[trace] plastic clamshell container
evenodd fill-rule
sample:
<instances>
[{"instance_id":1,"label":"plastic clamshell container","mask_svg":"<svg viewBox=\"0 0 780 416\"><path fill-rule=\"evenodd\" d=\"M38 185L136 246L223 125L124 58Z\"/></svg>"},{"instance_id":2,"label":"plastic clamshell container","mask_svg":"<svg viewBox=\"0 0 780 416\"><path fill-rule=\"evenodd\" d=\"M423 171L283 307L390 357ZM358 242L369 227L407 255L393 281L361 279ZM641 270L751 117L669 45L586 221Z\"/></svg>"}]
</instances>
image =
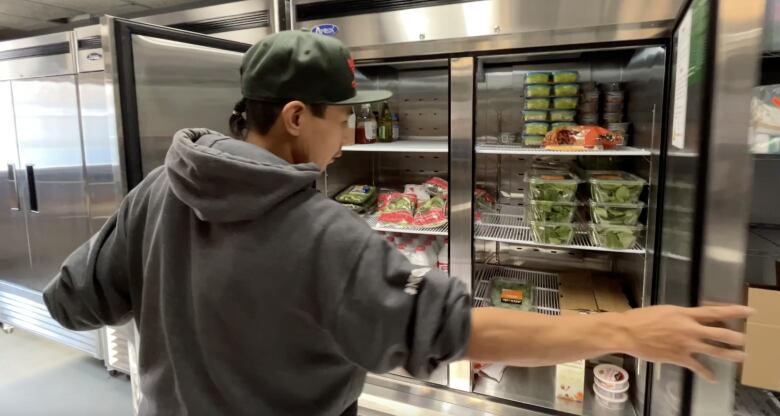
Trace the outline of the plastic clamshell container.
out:
<instances>
[{"instance_id":1,"label":"plastic clamshell container","mask_svg":"<svg viewBox=\"0 0 780 416\"><path fill-rule=\"evenodd\" d=\"M633 226L589 223L591 242L595 245L602 248L621 250L630 249L634 247L637 239L644 227L640 225Z\"/></svg>"},{"instance_id":2,"label":"plastic clamshell container","mask_svg":"<svg viewBox=\"0 0 780 416\"><path fill-rule=\"evenodd\" d=\"M492 306L525 311L534 311L534 285L529 282L524 282L512 279L508 279L500 277L496 277L490 281L490 297Z\"/></svg>"},{"instance_id":3,"label":"plastic clamshell container","mask_svg":"<svg viewBox=\"0 0 780 416\"><path fill-rule=\"evenodd\" d=\"M624 95L623 91L607 91L605 94L605 103L621 103L621 105L624 101Z\"/></svg>"},{"instance_id":4,"label":"plastic clamshell container","mask_svg":"<svg viewBox=\"0 0 780 416\"><path fill-rule=\"evenodd\" d=\"M578 109L580 112L587 113L597 114L598 112L598 102L596 101L580 101Z\"/></svg>"},{"instance_id":5,"label":"plastic clamshell container","mask_svg":"<svg viewBox=\"0 0 780 416\"><path fill-rule=\"evenodd\" d=\"M579 77L578 71L570 70L562 70L552 72L553 82L558 83L573 83L578 81L578 75Z\"/></svg>"},{"instance_id":6,"label":"plastic clamshell container","mask_svg":"<svg viewBox=\"0 0 780 416\"><path fill-rule=\"evenodd\" d=\"M549 72L533 71L527 73L525 80L526 84L532 84L547 83L550 81L551 73Z\"/></svg>"},{"instance_id":7,"label":"plastic clamshell container","mask_svg":"<svg viewBox=\"0 0 780 416\"><path fill-rule=\"evenodd\" d=\"M527 98L525 101L525 110L548 110L551 106L551 100L548 98Z\"/></svg>"},{"instance_id":8,"label":"plastic clamshell container","mask_svg":"<svg viewBox=\"0 0 780 416\"><path fill-rule=\"evenodd\" d=\"M608 130L621 133L625 135L628 131L630 124L631 123L626 122L622 122L620 123L609 123L607 124L607 128Z\"/></svg>"},{"instance_id":9,"label":"plastic clamshell container","mask_svg":"<svg viewBox=\"0 0 780 416\"><path fill-rule=\"evenodd\" d=\"M645 205L643 202L631 203L604 203L591 200L589 202L591 217L595 224L626 225L632 226L637 225L638 220Z\"/></svg>"},{"instance_id":10,"label":"plastic clamshell container","mask_svg":"<svg viewBox=\"0 0 780 416\"><path fill-rule=\"evenodd\" d=\"M580 178L570 172L553 170L533 170L526 173L526 181L528 184L529 195L530 199L548 201L571 201L574 199L578 186L581 182Z\"/></svg>"},{"instance_id":11,"label":"plastic clamshell container","mask_svg":"<svg viewBox=\"0 0 780 416\"><path fill-rule=\"evenodd\" d=\"M566 97L577 96L579 93L579 84L571 83L563 83L559 84L555 84L553 88L554 95L558 97Z\"/></svg>"},{"instance_id":12,"label":"plastic clamshell container","mask_svg":"<svg viewBox=\"0 0 780 416\"><path fill-rule=\"evenodd\" d=\"M576 110L578 102L578 97L574 97L559 97L553 99L553 108L557 110Z\"/></svg>"},{"instance_id":13,"label":"plastic clamshell container","mask_svg":"<svg viewBox=\"0 0 780 416\"><path fill-rule=\"evenodd\" d=\"M523 120L527 122L530 121L542 121L546 122L549 118L549 114L548 111L542 110L523 110Z\"/></svg>"},{"instance_id":14,"label":"plastic clamshell container","mask_svg":"<svg viewBox=\"0 0 780 416\"><path fill-rule=\"evenodd\" d=\"M569 222L556 222L534 221L530 221L533 241L540 244L559 245L569 245L574 237L574 225Z\"/></svg>"},{"instance_id":15,"label":"plastic clamshell container","mask_svg":"<svg viewBox=\"0 0 780 416\"><path fill-rule=\"evenodd\" d=\"M609 113L617 112L621 112L622 114L624 107L624 103L622 102L608 102L604 104L604 112Z\"/></svg>"},{"instance_id":16,"label":"plastic clamshell container","mask_svg":"<svg viewBox=\"0 0 780 416\"><path fill-rule=\"evenodd\" d=\"M647 181L639 177L629 173L621 171L587 171L586 176L589 184L592 199L598 202L621 203L637 203Z\"/></svg>"},{"instance_id":17,"label":"plastic clamshell container","mask_svg":"<svg viewBox=\"0 0 780 416\"><path fill-rule=\"evenodd\" d=\"M623 394L626 398L625 400L619 399L612 399L601 394L598 386L594 383L593 387L594 393L596 397L596 402L601 406L607 409L612 410L623 410L627 401L627 394Z\"/></svg>"},{"instance_id":18,"label":"plastic clamshell container","mask_svg":"<svg viewBox=\"0 0 780 416\"><path fill-rule=\"evenodd\" d=\"M629 375L627 371L622 368L612 364L600 364L593 368L594 380L601 387L608 390L618 391L629 388Z\"/></svg>"},{"instance_id":19,"label":"plastic clamshell container","mask_svg":"<svg viewBox=\"0 0 780 416\"><path fill-rule=\"evenodd\" d=\"M551 123L551 128L553 129L557 128L573 126L577 125L576 122L572 121L562 121L558 122L555 122Z\"/></svg>"},{"instance_id":20,"label":"plastic clamshell container","mask_svg":"<svg viewBox=\"0 0 780 416\"><path fill-rule=\"evenodd\" d=\"M608 123L617 123L622 122L623 117L623 113L621 112L613 112L609 113L604 113L603 116L604 121Z\"/></svg>"},{"instance_id":21,"label":"plastic clamshell container","mask_svg":"<svg viewBox=\"0 0 780 416\"><path fill-rule=\"evenodd\" d=\"M552 91L551 85L547 84L526 84L525 91L525 95L530 98L539 97L547 97L551 95L551 89Z\"/></svg>"},{"instance_id":22,"label":"plastic clamshell container","mask_svg":"<svg viewBox=\"0 0 780 416\"><path fill-rule=\"evenodd\" d=\"M545 122L528 122L524 124L523 130L523 134L528 135L545 135L550 129L550 124Z\"/></svg>"},{"instance_id":23,"label":"plastic clamshell container","mask_svg":"<svg viewBox=\"0 0 780 416\"><path fill-rule=\"evenodd\" d=\"M593 125L598 124L598 115L596 114L580 114L580 123L584 125Z\"/></svg>"},{"instance_id":24,"label":"plastic clamshell container","mask_svg":"<svg viewBox=\"0 0 780 416\"><path fill-rule=\"evenodd\" d=\"M587 91L583 91L581 97L584 102L591 102L598 103L600 96L600 92L597 90L589 90Z\"/></svg>"},{"instance_id":25,"label":"plastic clamshell container","mask_svg":"<svg viewBox=\"0 0 780 416\"><path fill-rule=\"evenodd\" d=\"M551 110L550 113L550 120L555 122L560 121L574 121L576 116L577 112L573 110Z\"/></svg>"},{"instance_id":26,"label":"plastic clamshell container","mask_svg":"<svg viewBox=\"0 0 780 416\"><path fill-rule=\"evenodd\" d=\"M575 211L580 204L575 201L557 201L529 200L530 213L530 217L533 221L554 222L570 222L573 220Z\"/></svg>"},{"instance_id":27,"label":"plastic clamshell container","mask_svg":"<svg viewBox=\"0 0 780 416\"><path fill-rule=\"evenodd\" d=\"M524 146L534 147L538 147L542 145L544 141L545 136L543 135L523 135L522 138L522 142Z\"/></svg>"}]
</instances>

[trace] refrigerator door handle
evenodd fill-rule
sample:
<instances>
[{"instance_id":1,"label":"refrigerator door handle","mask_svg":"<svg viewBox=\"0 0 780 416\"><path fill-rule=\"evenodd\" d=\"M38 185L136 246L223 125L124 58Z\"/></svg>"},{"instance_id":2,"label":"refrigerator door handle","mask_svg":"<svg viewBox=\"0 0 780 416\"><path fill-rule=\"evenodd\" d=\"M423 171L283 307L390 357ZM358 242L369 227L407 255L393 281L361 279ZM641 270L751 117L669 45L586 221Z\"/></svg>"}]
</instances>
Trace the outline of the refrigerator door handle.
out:
<instances>
[{"instance_id":1,"label":"refrigerator door handle","mask_svg":"<svg viewBox=\"0 0 780 416\"><path fill-rule=\"evenodd\" d=\"M8 163L7 166L7 175L8 181L13 183L14 206L11 207L11 211L21 211L21 205L18 187L18 182L16 178L15 164Z\"/></svg>"},{"instance_id":2,"label":"refrigerator door handle","mask_svg":"<svg viewBox=\"0 0 780 416\"><path fill-rule=\"evenodd\" d=\"M29 197L30 201L30 211L34 213L39 213L38 206L37 190L36 186L34 170L34 165L30 164L27 164L26 167Z\"/></svg>"}]
</instances>

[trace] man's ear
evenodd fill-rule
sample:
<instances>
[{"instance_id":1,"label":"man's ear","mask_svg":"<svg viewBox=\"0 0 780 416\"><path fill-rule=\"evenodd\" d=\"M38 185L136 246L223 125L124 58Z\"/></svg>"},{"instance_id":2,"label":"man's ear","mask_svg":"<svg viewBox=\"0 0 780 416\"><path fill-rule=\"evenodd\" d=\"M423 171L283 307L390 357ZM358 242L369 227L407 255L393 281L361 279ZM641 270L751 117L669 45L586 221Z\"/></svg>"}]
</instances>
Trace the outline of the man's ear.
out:
<instances>
[{"instance_id":1,"label":"man's ear","mask_svg":"<svg viewBox=\"0 0 780 416\"><path fill-rule=\"evenodd\" d=\"M280 116L281 120L286 131L291 135L296 137L300 135L301 129L300 125L302 116L306 108L304 103L296 100L288 103L283 107Z\"/></svg>"}]
</instances>

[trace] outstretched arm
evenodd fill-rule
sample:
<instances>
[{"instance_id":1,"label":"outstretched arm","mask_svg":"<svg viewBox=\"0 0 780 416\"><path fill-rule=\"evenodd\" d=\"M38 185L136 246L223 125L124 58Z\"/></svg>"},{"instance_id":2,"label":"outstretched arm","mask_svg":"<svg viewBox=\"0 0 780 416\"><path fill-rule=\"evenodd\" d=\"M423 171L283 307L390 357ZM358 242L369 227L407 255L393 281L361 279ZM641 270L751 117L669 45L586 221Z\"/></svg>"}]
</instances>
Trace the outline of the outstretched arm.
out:
<instances>
[{"instance_id":1,"label":"outstretched arm","mask_svg":"<svg viewBox=\"0 0 780 416\"><path fill-rule=\"evenodd\" d=\"M477 308L472 311L472 326L470 340L465 358L482 362L500 362L517 366L542 366L594 357L611 353L624 353L655 362L670 363L688 368L713 381L713 374L695 358L694 354L703 354L726 360L738 362L744 360L744 352L715 344L719 343L739 347L744 346L744 335L736 331L704 325L735 319L743 319L750 315L752 309L741 306L716 306L693 308L686 308L665 305L638 309L623 313L604 313L591 315L553 316L495 308Z\"/></svg>"}]
</instances>

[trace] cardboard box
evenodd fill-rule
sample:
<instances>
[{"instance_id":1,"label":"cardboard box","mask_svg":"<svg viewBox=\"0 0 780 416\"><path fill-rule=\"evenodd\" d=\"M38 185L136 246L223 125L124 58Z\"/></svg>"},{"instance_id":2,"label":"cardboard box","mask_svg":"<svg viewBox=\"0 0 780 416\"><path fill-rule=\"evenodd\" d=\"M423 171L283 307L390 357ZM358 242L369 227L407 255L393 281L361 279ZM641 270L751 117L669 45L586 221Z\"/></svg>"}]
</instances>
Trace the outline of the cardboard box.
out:
<instances>
[{"instance_id":1,"label":"cardboard box","mask_svg":"<svg viewBox=\"0 0 780 416\"><path fill-rule=\"evenodd\" d=\"M741 381L744 385L776 391L780 391L780 288L760 287L749 287L747 305L756 309L756 314L747 319L746 334L746 349L747 357L742 367Z\"/></svg>"}]
</instances>

